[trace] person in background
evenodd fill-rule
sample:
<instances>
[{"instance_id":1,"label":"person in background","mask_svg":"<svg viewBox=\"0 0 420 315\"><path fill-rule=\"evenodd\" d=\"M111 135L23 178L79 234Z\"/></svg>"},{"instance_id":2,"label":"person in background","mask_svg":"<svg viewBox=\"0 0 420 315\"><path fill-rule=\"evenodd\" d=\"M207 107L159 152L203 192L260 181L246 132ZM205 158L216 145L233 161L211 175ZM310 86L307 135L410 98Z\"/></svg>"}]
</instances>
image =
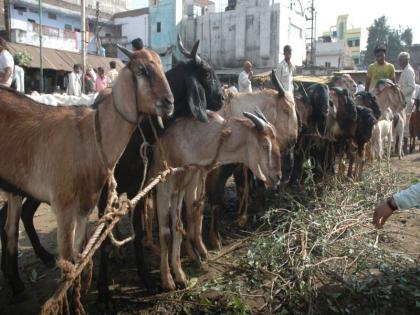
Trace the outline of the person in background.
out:
<instances>
[{"instance_id":1,"label":"person in background","mask_svg":"<svg viewBox=\"0 0 420 315\"><path fill-rule=\"evenodd\" d=\"M405 52L401 52L398 56L399 67L400 66L402 70L398 83L404 96L406 104L406 109L405 107L406 115L406 121L404 129L404 140L403 145L404 153L408 155L409 123L411 114L413 107L412 100L415 95L416 86L415 81L415 73L413 69L409 63L410 57L409 53Z\"/></svg>"},{"instance_id":2,"label":"person in background","mask_svg":"<svg viewBox=\"0 0 420 315\"><path fill-rule=\"evenodd\" d=\"M239 74L238 81L238 91L241 93L252 92L252 90L251 79L253 75L252 68L252 63L248 60L244 62L243 68L244 70Z\"/></svg>"},{"instance_id":3,"label":"person in background","mask_svg":"<svg viewBox=\"0 0 420 315\"><path fill-rule=\"evenodd\" d=\"M358 93L364 91L365 91L365 87L362 82L363 81L358 81L358 83L356 89L356 93Z\"/></svg>"},{"instance_id":4,"label":"person in background","mask_svg":"<svg viewBox=\"0 0 420 315\"><path fill-rule=\"evenodd\" d=\"M105 75L104 69L102 67L98 67L98 73L95 86L96 86L96 92L100 92L102 90L107 88L107 79Z\"/></svg>"},{"instance_id":5,"label":"person in background","mask_svg":"<svg viewBox=\"0 0 420 315\"><path fill-rule=\"evenodd\" d=\"M85 87L84 85L85 90L85 94L90 94L95 93L95 83L89 71L85 75Z\"/></svg>"},{"instance_id":6,"label":"person in background","mask_svg":"<svg viewBox=\"0 0 420 315\"><path fill-rule=\"evenodd\" d=\"M8 50L6 41L4 39L0 37L0 85L10 87L13 79L14 60L13 57Z\"/></svg>"},{"instance_id":7,"label":"person in background","mask_svg":"<svg viewBox=\"0 0 420 315\"><path fill-rule=\"evenodd\" d=\"M283 47L284 59L279 65L277 73L279 80L285 90L291 93L293 93L294 89L293 80L293 72L295 68L291 62L292 50L291 45L287 45Z\"/></svg>"},{"instance_id":8,"label":"person in background","mask_svg":"<svg viewBox=\"0 0 420 315\"><path fill-rule=\"evenodd\" d=\"M76 64L75 64L73 68L73 70L68 76L68 82L67 93L68 95L81 96L82 92L82 84L81 69L80 65Z\"/></svg>"},{"instance_id":9,"label":"person in background","mask_svg":"<svg viewBox=\"0 0 420 315\"><path fill-rule=\"evenodd\" d=\"M112 87L115 80L118 76L118 71L116 69L116 63L115 61L111 61L109 64L109 65L111 69L107 74L108 82L108 87Z\"/></svg>"},{"instance_id":10,"label":"person in background","mask_svg":"<svg viewBox=\"0 0 420 315\"><path fill-rule=\"evenodd\" d=\"M369 65L368 70L365 91L372 92L374 91L377 82L381 79L389 79L395 83L395 69L393 65L385 61L386 48L382 46L377 46L374 50L374 54L377 61Z\"/></svg>"},{"instance_id":11,"label":"person in background","mask_svg":"<svg viewBox=\"0 0 420 315\"><path fill-rule=\"evenodd\" d=\"M136 38L131 42L133 51L137 51L143 49L143 42L141 38Z\"/></svg>"},{"instance_id":12,"label":"person in background","mask_svg":"<svg viewBox=\"0 0 420 315\"><path fill-rule=\"evenodd\" d=\"M13 77L14 87L18 92L25 93L25 86L24 79L25 75L24 70L20 65L20 59L18 55L15 55L14 58L14 64L15 64L13 73Z\"/></svg>"},{"instance_id":13,"label":"person in background","mask_svg":"<svg viewBox=\"0 0 420 315\"><path fill-rule=\"evenodd\" d=\"M382 228L388 218L392 215L394 211L399 210L406 210L412 208L420 208L420 183L416 183L408 188L397 193L390 197L386 200L382 202L379 206L374 209L373 220L373 224L378 228Z\"/></svg>"},{"instance_id":14,"label":"person in background","mask_svg":"<svg viewBox=\"0 0 420 315\"><path fill-rule=\"evenodd\" d=\"M29 75L29 78L31 78L29 82L29 92L31 93L35 91L39 93L41 93L41 76L39 71L34 71L36 72L32 75L33 76ZM45 83L45 78L44 81ZM45 87L45 84L44 85Z\"/></svg>"}]
</instances>

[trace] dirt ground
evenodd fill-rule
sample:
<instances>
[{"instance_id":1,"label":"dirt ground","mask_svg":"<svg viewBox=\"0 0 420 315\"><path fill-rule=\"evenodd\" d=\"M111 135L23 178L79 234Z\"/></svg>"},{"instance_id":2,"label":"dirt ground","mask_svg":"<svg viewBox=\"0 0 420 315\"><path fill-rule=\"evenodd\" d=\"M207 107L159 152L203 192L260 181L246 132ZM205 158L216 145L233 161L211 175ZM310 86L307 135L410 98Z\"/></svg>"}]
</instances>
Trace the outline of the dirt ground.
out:
<instances>
[{"instance_id":1,"label":"dirt ground","mask_svg":"<svg viewBox=\"0 0 420 315\"><path fill-rule=\"evenodd\" d=\"M0 275L0 314L38 314L41 306L53 293L56 287L60 272L56 269L47 269L35 255L21 223L19 235L19 263L21 276L26 285L26 292L17 298L12 298L10 290L1 272ZM122 310L127 307L129 303L133 303L133 299L127 300L123 297L128 294L136 296L140 299L148 295L144 289L138 286L137 275L134 263L134 255L132 247L129 243L124 250L126 256L121 260L115 260L111 262L111 287L115 303L116 310ZM395 252L402 253L416 259L420 256L420 212L411 211L407 213L397 214L390 219L386 227L387 231L395 233L397 241L387 245L393 248ZM35 215L35 227L45 248L51 252L56 253L56 225L54 216L47 205L43 204ZM420 179L420 153L407 155L402 161L393 157L392 164L396 171L409 174ZM97 290L94 282L91 289L84 298L83 302L90 314L99 314L96 302ZM213 277L217 271L216 267L200 270L186 263L185 269L190 277ZM230 236L225 239L225 249L233 239L246 236L248 232L237 229L230 232ZM153 274L158 282L159 276L157 259L154 259L153 265L155 269ZM153 302L145 303L137 302L139 309L147 309L147 307L153 306ZM96 217L95 212L90 219L94 221Z\"/></svg>"}]
</instances>

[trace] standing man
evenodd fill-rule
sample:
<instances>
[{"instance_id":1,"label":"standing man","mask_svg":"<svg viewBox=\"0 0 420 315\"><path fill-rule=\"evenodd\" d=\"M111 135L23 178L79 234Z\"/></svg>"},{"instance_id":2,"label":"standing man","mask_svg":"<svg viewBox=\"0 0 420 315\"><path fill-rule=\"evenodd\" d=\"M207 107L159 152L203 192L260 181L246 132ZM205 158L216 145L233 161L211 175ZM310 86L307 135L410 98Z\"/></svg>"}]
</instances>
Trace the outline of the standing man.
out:
<instances>
[{"instance_id":1,"label":"standing man","mask_svg":"<svg viewBox=\"0 0 420 315\"><path fill-rule=\"evenodd\" d=\"M15 63L13 74L13 80L15 83L15 88L18 92L25 93L25 89L24 78L25 74L24 73L24 69L19 65L21 64L19 56L16 54L14 57L14 65Z\"/></svg>"},{"instance_id":2,"label":"standing man","mask_svg":"<svg viewBox=\"0 0 420 315\"><path fill-rule=\"evenodd\" d=\"M0 36L0 85L10 87L13 79L13 75L14 63L13 57L7 49L7 45L6 41L2 38Z\"/></svg>"},{"instance_id":3,"label":"standing man","mask_svg":"<svg viewBox=\"0 0 420 315\"><path fill-rule=\"evenodd\" d=\"M386 48L382 46L378 46L374 49L374 53L376 60L376 62L369 65L365 89L365 91L372 92L375 88L377 82L381 79L389 79L395 83L395 69L393 65L385 61Z\"/></svg>"},{"instance_id":4,"label":"standing man","mask_svg":"<svg viewBox=\"0 0 420 315\"><path fill-rule=\"evenodd\" d=\"M96 80L96 85L95 83L96 88L96 92L101 92L99 91L103 90L107 88L107 79L105 75L104 69L102 67L98 67L98 74Z\"/></svg>"},{"instance_id":5,"label":"standing man","mask_svg":"<svg viewBox=\"0 0 420 315\"><path fill-rule=\"evenodd\" d=\"M133 51L135 51L142 50L144 45L143 46L143 42L141 38L136 38L131 42Z\"/></svg>"},{"instance_id":6,"label":"standing man","mask_svg":"<svg viewBox=\"0 0 420 315\"><path fill-rule=\"evenodd\" d=\"M80 65L76 64L75 64L73 68L73 71L69 74L68 79L67 95L81 96L82 92L82 79L80 69Z\"/></svg>"},{"instance_id":7,"label":"standing man","mask_svg":"<svg viewBox=\"0 0 420 315\"><path fill-rule=\"evenodd\" d=\"M277 71L280 82L285 90L291 93L293 93L294 89L293 80L293 73L295 69L295 68L291 62L292 50L291 45L287 45L283 47L284 59L279 65L278 71Z\"/></svg>"},{"instance_id":8,"label":"standing man","mask_svg":"<svg viewBox=\"0 0 420 315\"><path fill-rule=\"evenodd\" d=\"M244 62L243 68L244 70L239 74L238 81L238 91L241 93L253 92L252 91L251 79L253 75L252 68L252 63L248 60Z\"/></svg>"},{"instance_id":9,"label":"standing man","mask_svg":"<svg viewBox=\"0 0 420 315\"><path fill-rule=\"evenodd\" d=\"M412 103L412 99L414 96L416 87L415 80L415 73L413 69L409 63L410 57L409 53L405 52L401 52L398 57L399 66L403 69L398 82L405 99L406 105L405 112L406 110L406 121L404 129L404 136L403 149L405 154L408 154L409 124L406 122L409 122L413 106Z\"/></svg>"},{"instance_id":10,"label":"standing man","mask_svg":"<svg viewBox=\"0 0 420 315\"><path fill-rule=\"evenodd\" d=\"M115 80L118 76L118 71L116 69L116 63L115 61L111 61L109 64L111 69L108 73L107 75L108 79L108 87L112 87Z\"/></svg>"}]
</instances>

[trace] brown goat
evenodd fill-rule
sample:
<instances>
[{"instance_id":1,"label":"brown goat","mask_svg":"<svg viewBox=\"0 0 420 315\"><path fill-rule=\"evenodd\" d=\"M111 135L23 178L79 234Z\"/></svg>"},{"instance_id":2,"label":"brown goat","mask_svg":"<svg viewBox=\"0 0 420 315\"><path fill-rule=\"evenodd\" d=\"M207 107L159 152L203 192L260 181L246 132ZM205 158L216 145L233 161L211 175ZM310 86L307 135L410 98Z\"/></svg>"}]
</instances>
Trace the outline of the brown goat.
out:
<instances>
[{"instance_id":1,"label":"brown goat","mask_svg":"<svg viewBox=\"0 0 420 315\"><path fill-rule=\"evenodd\" d=\"M172 236L171 262L176 282L184 288L186 284L186 277L181 267L180 254L183 226L181 216L182 204L184 200L187 211L188 237L187 242L195 241L197 249L206 252L201 236L201 230L202 216L197 216L194 212L195 202L203 202L202 197L206 175L216 165L232 163L243 163L252 170L257 177L271 186L277 182L281 174L280 155L275 128L264 120L250 113L243 113L248 119L231 118L226 120L216 113L211 113L209 117L209 123L204 127L201 123L191 119L181 119L174 123L161 138L161 143L164 150L163 156L159 149L155 149L155 159L153 163L153 173L155 174L162 169L162 163L166 160L169 166L176 167L188 165L195 165L200 168L177 174L157 186L157 207L161 253L161 270L162 288L168 290L175 290L175 284L171 275L168 258L169 252L169 242ZM198 210L202 209L202 205L198 205Z\"/></svg>"},{"instance_id":2,"label":"brown goat","mask_svg":"<svg viewBox=\"0 0 420 315\"><path fill-rule=\"evenodd\" d=\"M171 114L173 110L173 97L161 65L160 59L156 53L144 49L129 55L130 60L127 66L121 70L110 95L106 95L96 108L65 106L52 107L38 103L23 95L6 88L0 88L0 145L5 153L0 158L0 177L4 186L8 184L50 205L57 218L57 237L59 258L70 260L74 258L75 251L80 252L85 238L88 216L95 207L102 189L105 183L128 142L142 113L157 115ZM5 273L12 285L15 294L23 290L23 284L16 271L12 269L17 267L17 253L18 223L21 213L22 197L9 193L9 204L5 229L7 234L7 253Z\"/></svg>"},{"instance_id":3,"label":"brown goat","mask_svg":"<svg viewBox=\"0 0 420 315\"><path fill-rule=\"evenodd\" d=\"M412 112L410 117L409 124L410 144L409 149L410 147L410 153L412 153L415 149L416 137L418 137L420 133L420 99L416 99L415 102L415 111ZM420 146L419 149L420 151Z\"/></svg>"}]
</instances>

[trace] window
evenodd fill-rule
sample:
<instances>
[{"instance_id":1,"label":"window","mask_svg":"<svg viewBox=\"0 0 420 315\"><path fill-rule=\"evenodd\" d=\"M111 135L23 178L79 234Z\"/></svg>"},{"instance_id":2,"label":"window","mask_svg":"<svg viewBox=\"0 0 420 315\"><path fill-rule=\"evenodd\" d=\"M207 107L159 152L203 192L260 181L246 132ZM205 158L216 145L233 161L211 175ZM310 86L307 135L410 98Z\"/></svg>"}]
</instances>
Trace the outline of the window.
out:
<instances>
[{"instance_id":1,"label":"window","mask_svg":"<svg viewBox=\"0 0 420 315\"><path fill-rule=\"evenodd\" d=\"M359 63L359 58L354 58L353 60L356 65L360 64Z\"/></svg>"},{"instance_id":2,"label":"window","mask_svg":"<svg viewBox=\"0 0 420 315\"><path fill-rule=\"evenodd\" d=\"M352 40L348 40L347 43L349 47L353 47L353 41Z\"/></svg>"},{"instance_id":3,"label":"window","mask_svg":"<svg viewBox=\"0 0 420 315\"><path fill-rule=\"evenodd\" d=\"M74 31L76 32L80 32L82 31L78 28L74 28Z\"/></svg>"},{"instance_id":4,"label":"window","mask_svg":"<svg viewBox=\"0 0 420 315\"><path fill-rule=\"evenodd\" d=\"M160 33L161 31L161 22L157 22L157 32Z\"/></svg>"},{"instance_id":5,"label":"window","mask_svg":"<svg viewBox=\"0 0 420 315\"><path fill-rule=\"evenodd\" d=\"M331 63L329 62L325 62L325 66L326 68L330 68L331 67Z\"/></svg>"},{"instance_id":6,"label":"window","mask_svg":"<svg viewBox=\"0 0 420 315\"><path fill-rule=\"evenodd\" d=\"M64 25L64 29L68 31L72 31L72 25L66 24Z\"/></svg>"},{"instance_id":7,"label":"window","mask_svg":"<svg viewBox=\"0 0 420 315\"><path fill-rule=\"evenodd\" d=\"M50 13L48 13L48 18L54 20L58 19L57 18L57 15L53 13L48 12Z\"/></svg>"},{"instance_id":8,"label":"window","mask_svg":"<svg viewBox=\"0 0 420 315\"><path fill-rule=\"evenodd\" d=\"M38 14L38 9L30 8L29 7L29 12L36 14Z\"/></svg>"},{"instance_id":9,"label":"window","mask_svg":"<svg viewBox=\"0 0 420 315\"><path fill-rule=\"evenodd\" d=\"M30 23L36 24L36 21L32 19L27 18L29 19L26 20Z\"/></svg>"},{"instance_id":10,"label":"window","mask_svg":"<svg viewBox=\"0 0 420 315\"><path fill-rule=\"evenodd\" d=\"M360 45L360 39L356 39L358 40L355 40L355 47L359 47Z\"/></svg>"}]
</instances>

